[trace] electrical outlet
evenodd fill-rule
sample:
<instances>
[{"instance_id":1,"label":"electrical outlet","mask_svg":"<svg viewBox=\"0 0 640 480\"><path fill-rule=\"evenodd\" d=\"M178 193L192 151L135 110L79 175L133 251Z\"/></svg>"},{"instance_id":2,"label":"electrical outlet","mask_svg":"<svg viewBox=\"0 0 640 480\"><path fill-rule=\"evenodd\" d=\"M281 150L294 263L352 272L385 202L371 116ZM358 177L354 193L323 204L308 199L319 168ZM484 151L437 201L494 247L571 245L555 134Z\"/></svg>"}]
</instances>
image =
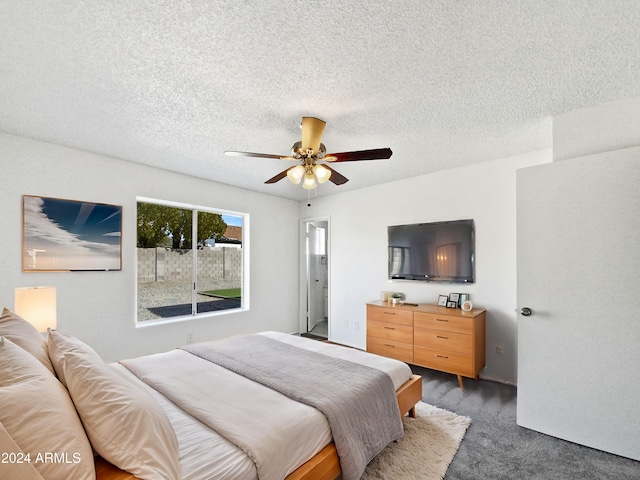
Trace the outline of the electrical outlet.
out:
<instances>
[{"instance_id":1,"label":"electrical outlet","mask_svg":"<svg viewBox=\"0 0 640 480\"><path fill-rule=\"evenodd\" d=\"M503 347L501 346L497 346L496 349L496 354L501 355L503 354Z\"/></svg>"},{"instance_id":2,"label":"electrical outlet","mask_svg":"<svg viewBox=\"0 0 640 480\"><path fill-rule=\"evenodd\" d=\"M186 337L186 342L187 344L191 344L193 341L193 333L191 332L187 332Z\"/></svg>"}]
</instances>

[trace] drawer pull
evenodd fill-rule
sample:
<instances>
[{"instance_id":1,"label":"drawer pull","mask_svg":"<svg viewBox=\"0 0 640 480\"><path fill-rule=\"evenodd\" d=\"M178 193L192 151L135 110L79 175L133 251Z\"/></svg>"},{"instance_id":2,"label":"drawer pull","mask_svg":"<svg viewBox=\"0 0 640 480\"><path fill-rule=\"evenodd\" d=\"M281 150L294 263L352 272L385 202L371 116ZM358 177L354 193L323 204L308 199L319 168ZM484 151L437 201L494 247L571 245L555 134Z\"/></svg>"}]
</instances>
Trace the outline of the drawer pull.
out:
<instances>
[{"instance_id":1,"label":"drawer pull","mask_svg":"<svg viewBox=\"0 0 640 480\"><path fill-rule=\"evenodd\" d=\"M441 322L448 322L448 320L447 319L443 319L437 318L434 320Z\"/></svg>"},{"instance_id":2,"label":"drawer pull","mask_svg":"<svg viewBox=\"0 0 640 480\"><path fill-rule=\"evenodd\" d=\"M444 336L436 335L436 338L443 339L448 339L448 337Z\"/></svg>"},{"instance_id":3,"label":"drawer pull","mask_svg":"<svg viewBox=\"0 0 640 480\"><path fill-rule=\"evenodd\" d=\"M393 312L383 311L383 314L388 315L395 315L396 313L397 312Z\"/></svg>"},{"instance_id":4,"label":"drawer pull","mask_svg":"<svg viewBox=\"0 0 640 480\"><path fill-rule=\"evenodd\" d=\"M443 356L438 354L434 355L438 358L447 359L449 358L447 356Z\"/></svg>"},{"instance_id":5,"label":"drawer pull","mask_svg":"<svg viewBox=\"0 0 640 480\"><path fill-rule=\"evenodd\" d=\"M385 329L394 330L396 329L393 327L384 326L383 328Z\"/></svg>"},{"instance_id":6,"label":"drawer pull","mask_svg":"<svg viewBox=\"0 0 640 480\"><path fill-rule=\"evenodd\" d=\"M388 347L395 348L395 345L388 344L384 344L384 346Z\"/></svg>"}]
</instances>

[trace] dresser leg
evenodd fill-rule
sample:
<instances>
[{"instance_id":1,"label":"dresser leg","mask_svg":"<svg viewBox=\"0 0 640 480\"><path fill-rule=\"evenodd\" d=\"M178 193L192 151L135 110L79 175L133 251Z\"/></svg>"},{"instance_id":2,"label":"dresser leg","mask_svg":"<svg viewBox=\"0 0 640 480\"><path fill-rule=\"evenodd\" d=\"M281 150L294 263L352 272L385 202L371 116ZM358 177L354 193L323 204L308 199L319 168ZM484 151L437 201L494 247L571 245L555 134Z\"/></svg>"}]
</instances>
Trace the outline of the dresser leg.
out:
<instances>
[{"instance_id":1,"label":"dresser leg","mask_svg":"<svg viewBox=\"0 0 640 480\"><path fill-rule=\"evenodd\" d=\"M461 375L457 375L458 380L461 390L464 390L463 379Z\"/></svg>"}]
</instances>

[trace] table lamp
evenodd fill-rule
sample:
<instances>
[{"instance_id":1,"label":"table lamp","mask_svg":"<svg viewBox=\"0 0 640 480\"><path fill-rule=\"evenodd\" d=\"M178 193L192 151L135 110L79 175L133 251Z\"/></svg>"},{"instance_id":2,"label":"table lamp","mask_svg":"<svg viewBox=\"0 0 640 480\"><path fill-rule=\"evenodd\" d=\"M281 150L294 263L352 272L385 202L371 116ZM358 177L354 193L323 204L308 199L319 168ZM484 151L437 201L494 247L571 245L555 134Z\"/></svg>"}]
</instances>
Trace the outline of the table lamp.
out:
<instances>
[{"instance_id":1,"label":"table lamp","mask_svg":"<svg viewBox=\"0 0 640 480\"><path fill-rule=\"evenodd\" d=\"M57 325L56 300L56 288L51 286L39 286L35 287L20 287L15 289L15 306L14 310L16 314L23 318L36 327L39 332L47 332L48 328L55 329Z\"/></svg>"}]
</instances>

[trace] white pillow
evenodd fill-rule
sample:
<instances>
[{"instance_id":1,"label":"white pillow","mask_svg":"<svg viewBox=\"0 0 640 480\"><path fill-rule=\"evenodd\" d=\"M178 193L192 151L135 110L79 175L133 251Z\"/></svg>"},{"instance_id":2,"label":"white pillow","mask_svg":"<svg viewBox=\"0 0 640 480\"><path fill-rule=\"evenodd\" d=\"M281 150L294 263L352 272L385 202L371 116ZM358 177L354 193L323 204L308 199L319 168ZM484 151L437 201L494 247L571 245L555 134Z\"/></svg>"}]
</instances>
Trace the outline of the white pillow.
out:
<instances>
[{"instance_id":1,"label":"white pillow","mask_svg":"<svg viewBox=\"0 0 640 480\"><path fill-rule=\"evenodd\" d=\"M90 445L67 391L53 375L34 357L8 339L0 337L0 421L7 433L24 454L29 454L31 463L44 479L77 479L95 480L94 456Z\"/></svg>"},{"instance_id":2,"label":"white pillow","mask_svg":"<svg viewBox=\"0 0 640 480\"><path fill-rule=\"evenodd\" d=\"M55 375L52 365L48 356L47 345L44 336L30 323L8 309L4 308L0 317L0 336L7 338L17 345L21 347L38 359L51 373Z\"/></svg>"},{"instance_id":3,"label":"white pillow","mask_svg":"<svg viewBox=\"0 0 640 480\"><path fill-rule=\"evenodd\" d=\"M112 366L105 364L94 350L78 339L58 331L50 330L48 344L51 361L58 375L65 379L67 387L93 447L98 454L117 467L145 480L166 479L180 479L178 443L172 427L162 407L149 394L117 372Z\"/></svg>"}]
</instances>

